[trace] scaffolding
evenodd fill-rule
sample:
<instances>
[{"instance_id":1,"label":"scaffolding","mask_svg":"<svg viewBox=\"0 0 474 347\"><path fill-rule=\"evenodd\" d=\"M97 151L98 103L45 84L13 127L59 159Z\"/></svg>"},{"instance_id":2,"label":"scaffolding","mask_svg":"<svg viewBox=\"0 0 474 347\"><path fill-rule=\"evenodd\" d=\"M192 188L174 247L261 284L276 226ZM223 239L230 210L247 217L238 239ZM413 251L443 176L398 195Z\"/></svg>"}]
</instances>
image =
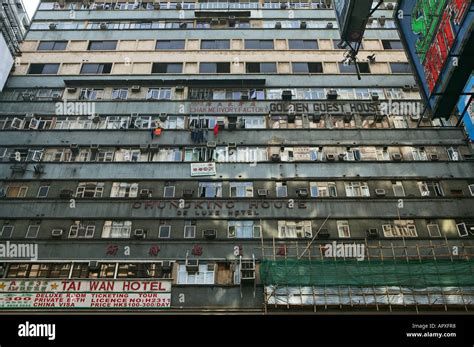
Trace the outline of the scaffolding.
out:
<instances>
[{"instance_id":1,"label":"scaffolding","mask_svg":"<svg viewBox=\"0 0 474 347\"><path fill-rule=\"evenodd\" d=\"M378 240L324 241L287 244L273 240L272 246L262 244L262 260L260 266L260 279L264 287L264 311L287 309L311 309L315 312L327 310L412 310L440 310L449 311L447 309L471 311L474 306L474 267L473 254L474 246L463 240L450 241L446 238L439 240ZM363 259L348 257L345 252L328 256L328 248L337 245L361 245L363 250Z\"/></svg>"}]
</instances>

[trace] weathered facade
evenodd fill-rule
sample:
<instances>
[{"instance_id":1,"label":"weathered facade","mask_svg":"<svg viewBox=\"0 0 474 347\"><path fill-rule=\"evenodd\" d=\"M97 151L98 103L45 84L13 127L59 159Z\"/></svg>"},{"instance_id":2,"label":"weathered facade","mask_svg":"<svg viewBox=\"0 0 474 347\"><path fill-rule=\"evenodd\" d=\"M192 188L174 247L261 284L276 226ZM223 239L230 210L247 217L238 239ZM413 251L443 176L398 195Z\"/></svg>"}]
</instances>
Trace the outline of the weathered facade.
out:
<instances>
[{"instance_id":1,"label":"weathered facade","mask_svg":"<svg viewBox=\"0 0 474 347\"><path fill-rule=\"evenodd\" d=\"M19 260L7 252L2 268L2 295L25 301L24 309L66 309L67 293L82 293L87 283L89 292L76 308L119 310L166 309L178 312L272 312L276 310L372 310L472 309L472 238L474 231L474 156L462 128L454 127L455 121L420 119L421 100L392 19L394 4L387 2L370 20L359 56L362 79L358 81L354 66L342 63L345 51L338 46L339 35L331 1L315 1L282 3L270 1L160 3L156 1L110 1L42 2L22 46L22 58L0 96L0 238L9 247L25 244L38 245L37 252ZM149 287L137 289L142 295L163 292L148 305L146 301L93 304L96 293L119 293L106 283L129 286L119 281L135 281ZM24 294L36 291L57 292L59 300L46 296ZM41 288L17 285L32 280L45 282ZM356 253L338 252L340 245L354 245ZM18 310L18 304L4 304L3 310Z\"/></svg>"}]
</instances>

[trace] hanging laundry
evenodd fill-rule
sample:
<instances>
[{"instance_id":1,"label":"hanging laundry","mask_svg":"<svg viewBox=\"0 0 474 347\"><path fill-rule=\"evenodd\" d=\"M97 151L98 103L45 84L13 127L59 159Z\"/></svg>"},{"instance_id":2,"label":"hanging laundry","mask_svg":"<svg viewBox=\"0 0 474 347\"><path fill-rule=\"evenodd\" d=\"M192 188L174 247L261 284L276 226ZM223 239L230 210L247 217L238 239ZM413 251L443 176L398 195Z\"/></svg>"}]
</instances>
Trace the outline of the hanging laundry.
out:
<instances>
[{"instance_id":1,"label":"hanging laundry","mask_svg":"<svg viewBox=\"0 0 474 347\"><path fill-rule=\"evenodd\" d=\"M159 128L155 128L153 132L154 135L156 136L160 136L162 131L162 129L158 127Z\"/></svg>"},{"instance_id":2,"label":"hanging laundry","mask_svg":"<svg viewBox=\"0 0 474 347\"><path fill-rule=\"evenodd\" d=\"M219 132L219 125L216 123L213 129L214 135L215 136L217 136Z\"/></svg>"}]
</instances>

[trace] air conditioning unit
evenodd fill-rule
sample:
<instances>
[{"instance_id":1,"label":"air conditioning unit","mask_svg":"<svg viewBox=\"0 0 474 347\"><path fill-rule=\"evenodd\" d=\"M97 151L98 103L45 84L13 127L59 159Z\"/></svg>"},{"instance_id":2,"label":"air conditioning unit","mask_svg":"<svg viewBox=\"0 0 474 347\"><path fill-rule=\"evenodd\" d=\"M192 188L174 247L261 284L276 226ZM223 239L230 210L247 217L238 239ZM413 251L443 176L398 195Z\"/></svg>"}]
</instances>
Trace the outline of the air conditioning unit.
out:
<instances>
[{"instance_id":1,"label":"air conditioning unit","mask_svg":"<svg viewBox=\"0 0 474 347\"><path fill-rule=\"evenodd\" d=\"M30 101L34 99L35 97L35 96L29 93L25 92L21 94L23 100L26 101Z\"/></svg>"},{"instance_id":2,"label":"air conditioning unit","mask_svg":"<svg viewBox=\"0 0 474 347\"><path fill-rule=\"evenodd\" d=\"M176 92L183 92L185 88L184 86L176 86L175 89Z\"/></svg>"},{"instance_id":3,"label":"air conditioning unit","mask_svg":"<svg viewBox=\"0 0 474 347\"><path fill-rule=\"evenodd\" d=\"M376 196L385 196L386 194L386 193L385 189L375 189L375 192Z\"/></svg>"},{"instance_id":4,"label":"air conditioning unit","mask_svg":"<svg viewBox=\"0 0 474 347\"><path fill-rule=\"evenodd\" d=\"M282 27L282 26L281 22L276 22L275 25L275 29L281 29Z\"/></svg>"},{"instance_id":5,"label":"air conditioning unit","mask_svg":"<svg viewBox=\"0 0 474 347\"><path fill-rule=\"evenodd\" d=\"M312 121L315 123L319 123L321 120L321 116L322 118L321 114L312 114Z\"/></svg>"},{"instance_id":6,"label":"air conditioning unit","mask_svg":"<svg viewBox=\"0 0 474 347\"><path fill-rule=\"evenodd\" d=\"M148 189L141 189L139 194L139 198L145 199L147 198L151 198L152 196L152 191Z\"/></svg>"},{"instance_id":7,"label":"air conditioning unit","mask_svg":"<svg viewBox=\"0 0 474 347\"><path fill-rule=\"evenodd\" d=\"M77 88L73 87L70 87L66 88L66 89L68 93L75 93L77 90Z\"/></svg>"},{"instance_id":8,"label":"air conditioning unit","mask_svg":"<svg viewBox=\"0 0 474 347\"><path fill-rule=\"evenodd\" d=\"M328 239L330 235L329 236L329 232L328 229L320 229L318 234L318 238L321 239Z\"/></svg>"},{"instance_id":9,"label":"air conditioning unit","mask_svg":"<svg viewBox=\"0 0 474 347\"><path fill-rule=\"evenodd\" d=\"M350 123L352 119L353 115L351 112L345 112L344 117L344 123Z\"/></svg>"},{"instance_id":10,"label":"air conditioning unit","mask_svg":"<svg viewBox=\"0 0 474 347\"><path fill-rule=\"evenodd\" d=\"M306 21L301 21L300 26L301 29L306 29L307 28L307 24Z\"/></svg>"},{"instance_id":11,"label":"air conditioning unit","mask_svg":"<svg viewBox=\"0 0 474 347\"><path fill-rule=\"evenodd\" d=\"M159 2L155 2L153 5L155 10L159 10L160 8L160 3Z\"/></svg>"},{"instance_id":12,"label":"air conditioning unit","mask_svg":"<svg viewBox=\"0 0 474 347\"><path fill-rule=\"evenodd\" d=\"M328 22L326 26L327 29L332 29L333 27L333 23L332 22Z\"/></svg>"},{"instance_id":13,"label":"air conditioning unit","mask_svg":"<svg viewBox=\"0 0 474 347\"><path fill-rule=\"evenodd\" d=\"M281 9L286 9L288 7L287 3L281 3L280 6Z\"/></svg>"},{"instance_id":14,"label":"air conditioning unit","mask_svg":"<svg viewBox=\"0 0 474 347\"><path fill-rule=\"evenodd\" d=\"M409 85L404 85L402 88L402 90L407 92L411 90L411 86Z\"/></svg>"},{"instance_id":15,"label":"air conditioning unit","mask_svg":"<svg viewBox=\"0 0 474 347\"><path fill-rule=\"evenodd\" d=\"M294 114L290 114L287 116L287 120L289 124L291 124L295 123L295 116Z\"/></svg>"},{"instance_id":16,"label":"air conditioning unit","mask_svg":"<svg viewBox=\"0 0 474 347\"><path fill-rule=\"evenodd\" d=\"M237 143L233 142L229 142L228 145L228 147L232 149L233 148L237 148Z\"/></svg>"},{"instance_id":17,"label":"air conditioning unit","mask_svg":"<svg viewBox=\"0 0 474 347\"><path fill-rule=\"evenodd\" d=\"M204 230L203 233L203 237L206 239L216 239L217 234L216 230L211 229L209 230Z\"/></svg>"},{"instance_id":18,"label":"air conditioning unit","mask_svg":"<svg viewBox=\"0 0 474 347\"><path fill-rule=\"evenodd\" d=\"M298 197L303 198L307 198L308 196L308 189L304 188L300 188L302 189L297 189L297 193Z\"/></svg>"},{"instance_id":19,"label":"air conditioning unit","mask_svg":"<svg viewBox=\"0 0 474 347\"><path fill-rule=\"evenodd\" d=\"M393 4L391 3L387 3L386 8L388 10L393 10L394 8Z\"/></svg>"},{"instance_id":20,"label":"air conditioning unit","mask_svg":"<svg viewBox=\"0 0 474 347\"><path fill-rule=\"evenodd\" d=\"M133 234L133 238L138 239L144 239L146 237L145 230L143 229L134 229Z\"/></svg>"},{"instance_id":21,"label":"air conditioning unit","mask_svg":"<svg viewBox=\"0 0 474 347\"><path fill-rule=\"evenodd\" d=\"M216 148L217 145L215 141L209 141L206 143L206 147L211 148Z\"/></svg>"},{"instance_id":22,"label":"air conditioning unit","mask_svg":"<svg viewBox=\"0 0 474 347\"><path fill-rule=\"evenodd\" d=\"M141 88L140 86L136 85L135 85L131 87L131 90L133 93L140 92Z\"/></svg>"},{"instance_id":23,"label":"air conditioning unit","mask_svg":"<svg viewBox=\"0 0 474 347\"><path fill-rule=\"evenodd\" d=\"M78 144L70 144L69 149L70 147L70 149L73 154L77 154L79 152L79 148Z\"/></svg>"},{"instance_id":24,"label":"air conditioning unit","mask_svg":"<svg viewBox=\"0 0 474 347\"><path fill-rule=\"evenodd\" d=\"M154 153L157 153L159 150L159 145L157 144L150 144L150 151Z\"/></svg>"},{"instance_id":25,"label":"air conditioning unit","mask_svg":"<svg viewBox=\"0 0 474 347\"><path fill-rule=\"evenodd\" d=\"M430 160L433 161L437 161L439 160L439 156L436 154L430 154Z\"/></svg>"},{"instance_id":26,"label":"air conditioning unit","mask_svg":"<svg viewBox=\"0 0 474 347\"><path fill-rule=\"evenodd\" d=\"M181 3L177 3L176 5L176 9L179 10L183 9L182 8L182 4Z\"/></svg>"},{"instance_id":27,"label":"air conditioning unit","mask_svg":"<svg viewBox=\"0 0 474 347\"><path fill-rule=\"evenodd\" d=\"M339 161L344 161L346 156L346 153L341 153L338 155Z\"/></svg>"},{"instance_id":28,"label":"air conditioning unit","mask_svg":"<svg viewBox=\"0 0 474 347\"><path fill-rule=\"evenodd\" d=\"M217 18L212 18L211 20L211 24L217 25L218 23L219 25L219 19Z\"/></svg>"},{"instance_id":29,"label":"air conditioning unit","mask_svg":"<svg viewBox=\"0 0 474 347\"><path fill-rule=\"evenodd\" d=\"M265 189L258 189L257 192L258 197L265 198L267 197L268 193L269 192Z\"/></svg>"},{"instance_id":30,"label":"air conditioning unit","mask_svg":"<svg viewBox=\"0 0 474 347\"><path fill-rule=\"evenodd\" d=\"M179 28L182 29L186 29L187 27L187 23L183 22L179 24Z\"/></svg>"},{"instance_id":31,"label":"air conditioning unit","mask_svg":"<svg viewBox=\"0 0 474 347\"><path fill-rule=\"evenodd\" d=\"M149 145L145 144L141 144L140 147L140 151L143 153L148 151L149 147Z\"/></svg>"},{"instance_id":32,"label":"air conditioning unit","mask_svg":"<svg viewBox=\"0 0 474 347\"><path fill-rule=\"evenodd\" d=\"M330 153L326 155L326 160L332 162L336 161L335 160L335 154L331 153Z\"/></svg>"},{"instance_id":33,"label":"air conditioning unit","mask_svg":"<svg viewBox=\"0 0 474 347\"><path fill-rule=\"evenodd\" d=\"M374 102L375 101L379 100L379 94L375 92L372 92L371 94L370 92L371 98Z\"/></svg>"},{"instance_id":34,"label":"air conditioning unit","mask_svg":"<svg viewBox=\"0 0 474 347\"><path fill-rule=\"evenodd\" d=\"M272 154L271 159L272 162L281 162L281 158L279 154Z\"/></svg>"},{"instance_id":35,"label":"air conditioning unit","mask_svg":"<svg viewBox=\"0 0 474 347\"><path fill-rule=\"evenodd\" d=\"M379 18L379 22L381 26L385 26L386 21L386 17L384 16L382 16Z\"/></svg>"},{"instance_id":36,"label":"air conditioning unit","mask_svg":"<svg viewBox=\"0 0 474 347\"><path fill-rule=\"evenodd\" d=\"M107 23L103 22L101 23L100 24L100 29L102 30L106 30L107 28Z\"/></svg>"},{"instance_id":37,"label":"air conditioning unit","mask_svg":"<svg viewBox=\"0 0 474 347\"><path fill-rule=\"evenodd\" d=\"M283 90L281 96L282 94L282 100L292 100L292 91L290 90Z\"/></svg>"},{"instance_id":38,"label":"air conditioning unit","mask_svg":"<svg viewBox=\"0 0 474 347\"><path fill-rule=\"evenodd\" d=\"M189 273L194 273L198 272L199 268L199 260L197 259L186 259L186 264L185 262L186 270Z\"/></svg>"},{"instance_id":39,"label":"air conditioning unit","mask_svg":"<svg viewBox=\"0 0 474 347\"><path fill-rule=\"evenodd\" d=\"M234 27L236 22L236 20L235 16L231 16L228 18L229 24L230 27Z\"/></svg>"},{"instance_id":40,"label":"air conditioning unit","mask_svg":"<svg viewBox=\"0 0 474 347\"><path fill-rule=\"evenodd\" d=\"M194 193L194 190L189 190L185 189L187 190L183 190L182 196L186 198L192 198Z\"/></svg>"},{"instance_id":41,"label":"air conditioning unit","mask_svg":"<svg viewBox=\"0 0 474 347\"><path fill-rule=\"evenodd\" d=\"M89 261L89 270L93 271L97 271L100 270L100 266L98 261Z\"/></svg>"},{"instance_id":42,"label":"air conditioning unit","mask_svg":"<svg viewBox=\"0 0 474 347\"><path fill-rule=\"evenodd\" d=\"M369 228L371 229L367 229L366 233L367 237L373 239L378 238L379 234L378 236L378 230L375 228Z\"/></svg>"},{"instance_id":43,"label":"air conditioning unit","mask_svg":"<svg viewBox=\"0 0 474 347\"><path fill-rule=\"evenodd\" d=\"M51 233L52 238L61 238L63 234L63 229L53 229Z\"/></svg>"},{"instance_id":44,"label":"air conditioning unit","mask_svg":"<svg viewBox=\"0 0 474 347\"><path fill-rule=\"evenodd\" d=\"M333 89L330 89L327 94L327 99L330 100L336 100L338 98L338 94L337 90Z\"/></svg>"},{"instance_id":45,"label":"air conditioning unit","mask_svg":"<svg viewBox=\"0 0 474 347\"><path fill-rule=\"evenodd\" d=\"M381 123L383 120L385 116L384 114L376 114L375 117L375 122L377 123Z\"/></svg>"},{"instance_id":46,"label":"air conditioning unit","mask_svg":"<svg viewBox=\"0 0 474 347\"><path fill-rule=\"evenodd\" d=\"M55 23L50 23L49 26L50 31L51 30L55 30L57 26Z\"/></svg>"},{"instance_id":47,"label":"air conditioning unit","mask_svg":"<svg viewBox=\"0 0 474 347\"><path fill-rule=\"evenodd\" d=\"M395 161L401 161L402 159L402 155L398 153L394 153L396 154L392 154L392 159Z\"/></svg>"},{"instance_id":48,"label":"air conditioning unit","mask_svg":"<svg viewBox=\"0 0 474 347\"><path fill-rule=\"evenodd\" d=\"M98 151L100 146L97 144L91 144L90 147L91 151Z\"/></svg>"},{"instance_id":49,"label":"air conditioning unit","mask_svg":"<svg viewBox=\"0 0 474 347\"><path fill-rule=\"evenodd\" d=\"M60 191L60 193L59 197L63 199L68 199L72 198L74 193L73 190L68 189L64 189Z\"/></svg>"}]
</instances>

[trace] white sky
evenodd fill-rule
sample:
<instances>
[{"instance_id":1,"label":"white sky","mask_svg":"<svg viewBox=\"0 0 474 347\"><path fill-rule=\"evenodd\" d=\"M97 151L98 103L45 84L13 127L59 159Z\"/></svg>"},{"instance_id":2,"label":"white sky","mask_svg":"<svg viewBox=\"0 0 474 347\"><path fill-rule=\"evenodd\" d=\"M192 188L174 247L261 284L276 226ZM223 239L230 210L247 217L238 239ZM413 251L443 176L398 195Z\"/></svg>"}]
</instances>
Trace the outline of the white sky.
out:
<instances>
[{"instance_id":1,"label":"white sky","mask_svg":"<svg viewBox=\"0 0 474 347\"><path fill-rule=\"evenodd\" d=\"M23 0L23 2L26 8L26 10L30 18L30 20L33 16L38 5L39 1L40 0Z\"/></svg>"}]
</instances>

